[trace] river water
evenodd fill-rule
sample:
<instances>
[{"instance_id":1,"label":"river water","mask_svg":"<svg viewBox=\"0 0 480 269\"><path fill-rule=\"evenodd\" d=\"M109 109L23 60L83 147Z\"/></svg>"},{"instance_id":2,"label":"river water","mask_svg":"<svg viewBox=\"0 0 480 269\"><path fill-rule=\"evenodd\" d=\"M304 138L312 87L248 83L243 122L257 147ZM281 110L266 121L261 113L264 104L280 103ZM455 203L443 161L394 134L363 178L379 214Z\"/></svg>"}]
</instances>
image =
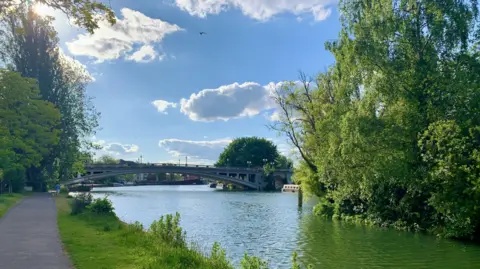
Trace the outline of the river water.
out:
<instances>
[{"instance_id":1,"label":"river water","mask_svg":"<svg viewBox=\"0 0 480 269\"><path fill-rule=\"evenodd\" d=\"M314 265L314 268L480 268L480 246L445 240L441 240L431 236L324 220L310 215L313 202L305 203L303 209L297 208L297 194L246 192L223 192L212 189L205 185L195 186L140 186L93 189L94 197L102 197L107 193L114 206L116 214L124 221L129 222L139 221L147 227L163 214L181 213L181 225L187 233L187 237L205 250L209 250L215 241L220 243L234 263L238 264L244 252L261 257L269 261L271 268L291 268L291 253L297 250L302 261Z\"/></svg>"}]
</instances>

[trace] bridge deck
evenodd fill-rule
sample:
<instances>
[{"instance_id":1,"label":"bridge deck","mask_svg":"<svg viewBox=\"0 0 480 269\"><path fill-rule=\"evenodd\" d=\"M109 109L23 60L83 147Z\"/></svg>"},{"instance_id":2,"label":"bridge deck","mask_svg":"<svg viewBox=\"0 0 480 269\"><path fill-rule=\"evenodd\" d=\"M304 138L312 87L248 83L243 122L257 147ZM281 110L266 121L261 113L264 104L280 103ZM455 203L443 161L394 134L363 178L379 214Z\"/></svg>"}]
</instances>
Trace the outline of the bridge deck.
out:
<instances>
[{"instance_id":1,"label":"bridge deck","mask_svg":"<svg viewBox=\"0 0 480 269\"><path fill-rule=\"evenodd\" d=\"M88 165L85 167L87 172L92 174L68 181L66 184L69 185L80 183L86 180L94 180L109 177L127 174L152 173L181 173L195 175L232 183L255 189L262 188L260 181L263 174L263 168L218 167L203 165L185 165L163 164L122 164L120 165ZM248 177L254 173L257 182L250 182L248 179L244 180L239 177L230 177L229 174L244 175ZM274 175L284 175L288 176L292 173L290 169L279 169L274 172Z\"/></svg>"}]
</instances>

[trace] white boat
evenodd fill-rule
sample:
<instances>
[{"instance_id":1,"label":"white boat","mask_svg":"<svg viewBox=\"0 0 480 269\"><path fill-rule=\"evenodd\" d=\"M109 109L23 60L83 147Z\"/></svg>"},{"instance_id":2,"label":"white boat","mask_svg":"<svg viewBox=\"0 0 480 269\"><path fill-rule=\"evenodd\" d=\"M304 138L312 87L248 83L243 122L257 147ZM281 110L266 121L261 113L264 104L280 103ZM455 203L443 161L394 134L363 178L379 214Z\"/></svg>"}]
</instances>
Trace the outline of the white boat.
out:
<instances>
[{"instance_id":1,"label":"white boat","mask_svg":"<svg viewBox=\"0 0 480 269\"><path fill-rule=\"evenodd\" d=\"M300 187L299 185L293 184L284 184L284 186L282 188L282 192L290 192L294 193L299 191Z\"/></svg>"}]
</instances>

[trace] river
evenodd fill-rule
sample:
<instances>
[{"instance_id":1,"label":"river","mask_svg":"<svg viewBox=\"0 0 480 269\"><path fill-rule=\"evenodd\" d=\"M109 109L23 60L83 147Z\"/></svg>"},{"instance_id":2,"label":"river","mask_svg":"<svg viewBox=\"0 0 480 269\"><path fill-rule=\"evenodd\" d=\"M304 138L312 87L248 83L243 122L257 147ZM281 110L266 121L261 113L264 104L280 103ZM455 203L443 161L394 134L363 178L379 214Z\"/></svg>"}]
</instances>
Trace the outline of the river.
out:
<instances>
[{"instance_id":1,"label":"river","mask_svg":"<svg viewBox=\"0 0 480 269\"><path fill-rule=\"evenodd\" d=\"M335 221L327 221L311 215L312 203L305 203L303 209L297 208L297 196L293 194L248 192L223 192L212 189L205 185L195 186L140 186L109 188L97 188L93 190L94 197L102 197L107 193L115 208L115 212L123 221L130 222L140 221L147 227L163 214L181 213L181 225L187 233L187 237L198 244L203 250L209 250L215 241L219 242L234 263L238 264L244 252L261 257L269 261L271 268L287 269L291 268L291 253L297 250L302 261L314 265L314 268L474 268L480 268L480 246L445 240L441 240L431 236L351 224Z\"/></svg>"}]
</instances>

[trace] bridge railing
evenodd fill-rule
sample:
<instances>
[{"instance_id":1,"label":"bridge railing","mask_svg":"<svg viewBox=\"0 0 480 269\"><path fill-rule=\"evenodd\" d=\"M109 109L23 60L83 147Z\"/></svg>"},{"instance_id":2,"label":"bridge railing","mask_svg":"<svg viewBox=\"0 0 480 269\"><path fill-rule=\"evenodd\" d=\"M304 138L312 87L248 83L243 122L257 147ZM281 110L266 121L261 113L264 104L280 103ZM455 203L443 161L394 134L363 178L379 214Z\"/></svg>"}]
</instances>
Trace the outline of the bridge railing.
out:
<instances>
[{"instance_id":1,"label":"bridge railing","mask_svg":"<svg viewBox=\"0 0 480 269\"><path fill-rule=\"evenodd\" d=\"M207 168L220 169L237 170L241 170L258 171L264 168L258 167L247 168L245 167L217 167L213 165L209 165L187 164L161 163L145 163L143 164L137 163L133 164L94 164L86 165L86 168L137 168L160 167L167 167L200 168ZM290 172L290 169L276 169L276 171L281 172Z\"/></svg>"}]
</instances>

